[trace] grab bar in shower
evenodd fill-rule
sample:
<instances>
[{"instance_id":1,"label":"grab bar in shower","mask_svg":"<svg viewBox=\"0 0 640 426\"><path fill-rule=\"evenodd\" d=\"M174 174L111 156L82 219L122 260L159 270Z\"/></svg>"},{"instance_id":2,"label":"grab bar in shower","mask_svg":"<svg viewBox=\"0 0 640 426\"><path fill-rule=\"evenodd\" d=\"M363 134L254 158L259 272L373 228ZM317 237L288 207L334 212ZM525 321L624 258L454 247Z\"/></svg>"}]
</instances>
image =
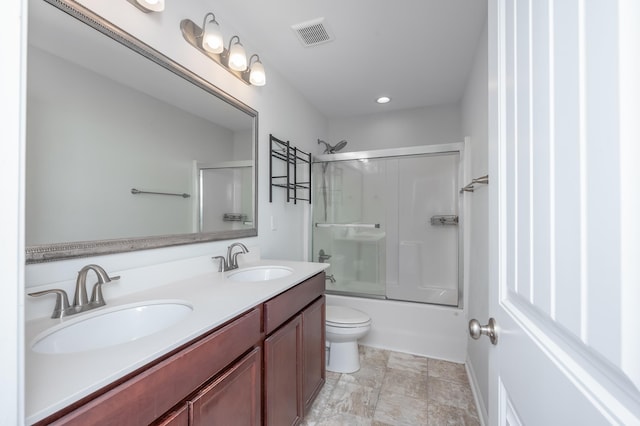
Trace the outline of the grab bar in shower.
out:
<instances>
[{"instance_id":1,"label":"grab bar in shower","mask_svg":"<svg viewBox=\"0 0 640 426\"><path fill-rule=\"evenodd\" d=\"M462 188L458 191L462 194L464 192L474 192L474 185L477 184L488 184L489 182L489 177L490 176L486 175L484 176L480 176L482 177L472 179L471 183L468 184Z\"/></svg>"},{"instance_id":2,"label":"grab bar in shower","mask_svg":"<svg viewBox=\"0 0 640 426\"><path fill-rule=\"evenodd\" d=\"M191 194L183 193L172 193L158 192L142 191L135 188L131 188L131 193L135 195L138 194L147 194L160 195L179 196L185 198L189 198Z\"/></svg>"},{"instance_id":3,"label":"grab bar in shower","mask_svg":"<svg viewBox=\"0 0 640 426\"><path fill-rule=\"evenodd\" d=\"M315 227L320 228L331 227L352 228L350 227L357 228L380 228L380 224L379 223L375 224L357 223L346 224L330 223L315 223Z\"/></svg>"}]
</instances>

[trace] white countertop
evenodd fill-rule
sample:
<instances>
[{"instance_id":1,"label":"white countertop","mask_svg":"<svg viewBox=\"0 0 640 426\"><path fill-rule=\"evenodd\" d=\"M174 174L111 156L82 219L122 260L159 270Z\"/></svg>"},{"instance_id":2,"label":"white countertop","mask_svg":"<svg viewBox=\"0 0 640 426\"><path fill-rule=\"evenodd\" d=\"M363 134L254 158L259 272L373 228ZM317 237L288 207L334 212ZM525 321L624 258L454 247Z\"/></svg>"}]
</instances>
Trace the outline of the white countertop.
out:
<instances>
[{"instance_id":1,"label":"white countertop","mask_svg":"<svg viewBox=\"0 0 640 426\"><path fill-rule=\"evenodd\" d=\"M175 324L161 331L134 341L95 350L68 354L44 354L34 352L31 347L35 337L49 329L62 323L78 321L85 314L79 314L63 319L42 318L28 321L25 326L25 361L26 379L25 386L26 424L32 424L84 397L214 328L290 288L325 269L328 264L274 260L261 260L243 265L243 269L254 266L284 266L293 269L292 275L274 280L255 282L236 282L225 279L226 273L210 273L133 293L111 300L106 296L107 306L86 312L87 314L128 304L146 301L178 301L185 302L193 307L193 312ZM108 333L108 330L96 330L96 333Z\"/></svg>"}]
</instances>

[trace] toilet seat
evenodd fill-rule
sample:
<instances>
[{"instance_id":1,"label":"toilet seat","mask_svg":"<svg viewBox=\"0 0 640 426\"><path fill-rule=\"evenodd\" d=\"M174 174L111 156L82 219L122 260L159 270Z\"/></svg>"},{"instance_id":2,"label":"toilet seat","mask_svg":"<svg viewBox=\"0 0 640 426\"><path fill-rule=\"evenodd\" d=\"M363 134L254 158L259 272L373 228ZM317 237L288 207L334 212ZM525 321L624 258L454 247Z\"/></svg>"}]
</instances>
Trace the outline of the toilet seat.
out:
<instances>
[{"instance_id":1,"label":"toilet seat","mask_svg":"<svg viewBox=\"0 0 640 426\"><path fill-rule=\"evenodd\" d=\"M326 320L325 318L326 325L341 328L351 328L367 326L371 324L371 318L365 313L355 309L341 306L334 306L330 305L326 307Z\"/></svg>"}]
</instances>

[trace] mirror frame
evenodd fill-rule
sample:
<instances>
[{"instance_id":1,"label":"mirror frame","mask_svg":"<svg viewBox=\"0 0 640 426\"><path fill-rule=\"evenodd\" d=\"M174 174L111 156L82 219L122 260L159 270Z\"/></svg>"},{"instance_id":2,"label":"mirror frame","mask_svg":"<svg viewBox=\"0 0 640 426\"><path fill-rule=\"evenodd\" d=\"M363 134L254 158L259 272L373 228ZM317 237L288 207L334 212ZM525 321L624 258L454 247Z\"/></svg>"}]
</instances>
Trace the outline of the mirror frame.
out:
<instances>
[{"instance_id":1,"label":"mirror frame","mask_svg":"<svg viewBox=\"0 0 640 426\"><path fill-rule=\"evenodd\" d=\"M85 7L71 0L41 0L66 13L117 42L141 55L214 96L245 113L253 119L253 152L254 156L253 209L253 228L248 229L198 233L162 235L156 236L44 244L27 246L25 252L25 260L27 264L134 251L181 245L257 236L258 188L258 112L252 108L215 86L192 71L176 62Z\"/></svg>"}]
</instances>

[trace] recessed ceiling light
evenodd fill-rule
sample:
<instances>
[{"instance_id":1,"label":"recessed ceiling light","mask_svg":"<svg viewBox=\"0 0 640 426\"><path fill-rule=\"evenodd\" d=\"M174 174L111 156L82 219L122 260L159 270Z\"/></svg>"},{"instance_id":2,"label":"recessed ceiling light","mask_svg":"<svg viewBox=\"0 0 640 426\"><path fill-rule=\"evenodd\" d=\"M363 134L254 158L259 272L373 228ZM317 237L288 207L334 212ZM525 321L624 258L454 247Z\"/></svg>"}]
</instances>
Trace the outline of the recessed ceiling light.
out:
<instances>
[{"instance_id":1,"label":"recessed ceiling light","mask_svg":"<svg viewBox=\"0 0 640 426\"><path fill-rule=\"evenodd\" d=\"M382 96L378 98L377 97L376 102L380 104L384 104L390 102L391 98L384 96Z\"/></svg>"}]
</instances>

